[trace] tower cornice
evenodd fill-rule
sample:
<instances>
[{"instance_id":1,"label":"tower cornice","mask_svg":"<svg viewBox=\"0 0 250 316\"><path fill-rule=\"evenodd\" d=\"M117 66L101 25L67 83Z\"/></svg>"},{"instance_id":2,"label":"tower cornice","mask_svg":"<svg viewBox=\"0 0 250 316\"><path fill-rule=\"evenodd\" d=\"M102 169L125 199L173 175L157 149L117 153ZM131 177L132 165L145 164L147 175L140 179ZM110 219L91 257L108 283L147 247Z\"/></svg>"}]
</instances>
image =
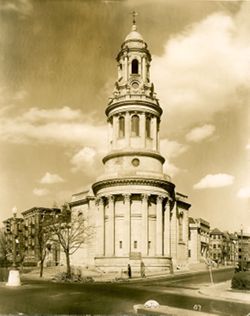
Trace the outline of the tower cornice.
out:
<instances>
[{"instance_id":1,"label":"tower cornice","mask_svg":"<svg viewBox=\"0 0 250 316\"><path fill-rule=\"evenodd\" d=\"M132 108L138 106L139 109L142 106L148 107L151 109L155 110L158 114L160 117L162 113L163 112L160 106L154 102L152 101L143 100L139 100L137 95L137 98L129 100L113 101L113 103L109 105L105 111L106 116L109 116L110 112L116 109L117 108L127 106Z\"/></svg>"},{"instance_id":2,"label":"tower cornice","mask_svg":"<svg viewBox=\"0 0 250 316\"><path fill-rule=\"evenodd\" d=\"M171 197L175 195L174 194L175 185L171 182L164 180L152 178L147 178L131 177L127 178L123 177L123 178L108 179L99 181L93 184L92 187L94 194L96 195L98 191L102 190L101 189L113 187L122 186L140 185L147 186L152 186L156 187L161 188L167 191Z\"/></svg>"},{"instance_id":3,"label":"tower cornice","mask_svg":"<svg viewBox=\"0 0 250 316\"><path fill-rule=\"evenodd\" d=\"M165 158L158 153L150 151L142 150L144 151L122 151L112 152L104 157L103 160L104 165L108 160L118 157L129 156L141 156L145 157L146 156L154 158L158 160L163 164L165 162Z\"/></svg>"}]
</instances>

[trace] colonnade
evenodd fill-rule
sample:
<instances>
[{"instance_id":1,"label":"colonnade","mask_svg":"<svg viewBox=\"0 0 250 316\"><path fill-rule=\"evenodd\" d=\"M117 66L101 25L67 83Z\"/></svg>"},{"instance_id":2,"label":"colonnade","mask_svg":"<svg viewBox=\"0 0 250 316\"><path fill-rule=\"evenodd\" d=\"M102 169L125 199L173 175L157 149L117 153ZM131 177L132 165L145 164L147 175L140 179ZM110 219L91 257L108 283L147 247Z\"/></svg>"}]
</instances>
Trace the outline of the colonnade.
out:
<instances>
[{"instance_id":1,"label":"colonnade","mask_svg":"<svg viewBox=\"0 0 250 316\"><path fill-rule=\"evenodd\" d=\"M98 256L116 256L116 246L115 248L116 240L116 218L117 214L116 205L116 199L119 195L111 195L103 197L99 197L96 201L98 209L98 225L97 230L98 234L97 238L98 244ZM155 228L154 242L155 246L154 255L159 256L170 256L171 250L171 226L170 201L167 196L156 195L156 201ZM141 194L141 208L140 212L141 216L141 222L138 228L141 232L140 234L141 238L141 243L137 250L144 256L149 256L149 200L150 196L146 194ZM122 242L124 246L123 249L124 256L129 256L131 252L131 222L132 224L131 206L133 202L133 194L123 194L123 198L124 208L123 225L124 229ZM105 224L105 220L109 220L109 230L105 232L106 227ZM105 211L109 208L108 213Z\"/></svg>"},{"instance_id":2,"label":"colonnade","mask_svg":"<svg viewBox=\"0 0 250 316\"><path fill-rule=\"evenodd\" d=\"M125 111L127 112L117 114L112 116L108 121L109 129L108 133L109 137L110 150L117 149L117 144L119 140L119 119L122 115L125 120L125 129L124 134L125 144L126 148L131 146L131 137L134 137L131 135L132 115L139 115L139 135L136 137L140 137L141 141L140 144L142 148L146 148L146 138L147 140L146 131L146 117L150 117L150 139L152 139L152 150L159 151L159 127L158 120L157 116L148 114L144 112L130 111Z\"/></svg>"}]
</instances>

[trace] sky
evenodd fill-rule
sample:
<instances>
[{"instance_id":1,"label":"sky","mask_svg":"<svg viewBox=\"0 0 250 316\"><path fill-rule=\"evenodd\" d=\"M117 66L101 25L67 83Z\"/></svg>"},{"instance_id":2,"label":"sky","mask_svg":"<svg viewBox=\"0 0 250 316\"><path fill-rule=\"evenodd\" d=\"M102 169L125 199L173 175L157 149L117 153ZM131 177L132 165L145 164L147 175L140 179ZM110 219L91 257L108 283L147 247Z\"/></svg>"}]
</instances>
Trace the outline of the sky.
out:
<instances>
[{"instance_id":1,"label":"sky","mask_svg":"<svg viewBox=\"0 0 250 316\"><path fill-rule=\"evenodd\" d=\"M189 216L206 219L212 226L222 230L239 231L241 227L250 233L250 70L250 1L207 1L149 0L57 1L5 0L0 3L0 221L10 217L15 205L19 213L34 206L52 207L70 200L72 194L85 190L103 172L102 157L106 154L107 134L106 118L104 112L112 93L117 76L116 56L126 36L130 31L132 22L131 11L138 12L137 25L152 54L151 79L163 110L161 122L161 152L166 160L164 171L171 176L178 192L188 195L188 200L192 205Z\"/></svg>"}]
</instances>

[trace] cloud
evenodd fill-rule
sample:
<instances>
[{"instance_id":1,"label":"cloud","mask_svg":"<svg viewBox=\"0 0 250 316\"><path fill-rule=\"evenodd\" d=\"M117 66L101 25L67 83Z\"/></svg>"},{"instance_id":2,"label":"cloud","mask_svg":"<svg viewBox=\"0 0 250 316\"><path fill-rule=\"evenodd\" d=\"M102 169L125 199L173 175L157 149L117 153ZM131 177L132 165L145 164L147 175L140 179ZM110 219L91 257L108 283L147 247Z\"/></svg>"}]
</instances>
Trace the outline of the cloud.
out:
<instances>
[{"instance_id":1,"label":"cloud","mask_svg":"<svg viewBox=\"0 0 250 316\"><path fill-rule=\"evenodd\" d=\"M246 199L250 198L250 186L248 186L244 187L240 188L240 189L237 193L237 197L241 198L242 199Z\"/></svg>"},{"instance_id":2,"label":"cloud","mask_svg":"<svg viewBox=\"0 0 250 316\"><path fill-rule=\"evenodd\" d=\"M250 74L249 70L250 58L250 45L249 38L250 34L249 11L249 7L242 6L241 11L235 16L229 16L223 13L215 13L207 17L199 23L192 24L176 36L172 37L165 45L163 56L152 56L152 79L155 85L161 105L165 103L163 121L167 119L168 131L175 131L179 128L186 128L196 124L210 121L216 113L228 110L231 107L239 105L242 101L242 94L247 94L249 90ZM175 124L178 120L178 126Z\"/></svg>"},{"instance_id":3,"label":"cloud","mask_svg":"<svg viewBox=\"0 0 250 316\"><path fill-rule=\"evenodd\" d=\"M188 150L189 147L176 141L166 139L162 139L160 142L160 151L162 155L165 159L165 162L163 167L164 173L165 173L171 177L173 177L177 175L181 170L181 169L176 166L170 159L175 158L179 156Z\"/></svg>"},{"instance_id":4,"label":"cloud","mask_svg":"<svg viewBox=\"0 0 250 316\"><path fill-rule=\"evenodd\" d=\"M72 170L74 172L80 170L85 170L88 168L93 166L96 160L97 152L94 148L89 147L85 147L79 151L73 156L71 160L71 164L73 165Z\"/></svg>"},{"instance_id":5,"label":"cloud","mask_svg":"<svg viewBox=\"0 0 250 316\"><path fill-rule=\"evenodd\" d=\"M54 143L64 146L70 146L81 145L90 146L94 143L100 150L106 146L105 137L107 133L107 126L95 124L86 117L84 115L80 110L74 110L67 107L57 109L41 109L33 108L23 113L18 113L10 114L11 111L3 111L0 120L0 140L15 143L38 144L36 143L56 144Z\"/></svg>"},{"instance_id":6,"label":"cloud","mask_svg":"<svg viewBox=\"0 0 250 316\"><path fill-rule=\"evenodd\" d=\"M46 174L41 178L40 183L45 184L52 184L64 182L64 179L60 177L60 176L56 174L52 174L48 172L46 172Z\"/></svg>"},{"instance_id":7,"label":"cloud","mask_svg":"<svg viewBox=\"0 0 250 316\"><path fill-rule=\"evenodd\" d=\"M186 136L186 140L191 142L195 142L197 143L209 137L214 133L216 128L215 127L214 125L206 124L200 127L193 128Z\"/></svg>"},{"instance_id":8,"label":"cloud","mask_svg":"<svg viewBox=\"0 0 250 316\"><path fill-rule=\"evenodd\" d=\"M188 150L188 146L180 143L179 142L166 139L162 139L160 143L160 149L161 153L165 159L165 162L163 167L164 173L165 173L171 177L173 177L177 175L181 170L181 169L176 166L170 159L175 158L179 156Z\"/></svg>"},{"instance_id":9,"label":"cloud","mask_svg":"<svg viewBox=\"0 0 250 316\"><path fill-rule=\"evenodd\" d=\"M32 12L33 8L33 7L30 1L28 0L12 0L7 1L4 1L4 2L0 4L0 12L6 12L6 13L10 12L14 12L20 14L21 16L25 16L30 14Z\"/></svg>"},{"instance_id":10,"label":"cloud","mask_svg":"<svg viewBox=\"0 0 250 316\"><path fill-rule=\"evenodd\" d=\"M168 160L169 159L166 159L163 167L163 171L164 173L172 178L173 177L180 173L181 169L179 168Z\"/></svg>"},{"instance_id":11,"label":"cloud","mask_svg":"<svg viewBox=\"0 0 250 316\"><path fill-rule=\"evenodd\" d=\"M41 196L39 197L45 196L49 194L49 190L42 188L36 188L33 190L33 194L37 196Z\"/></svg>"},{"instance_id":12,"label":"cloud","mask_svg":"<svg viewBox=\"0 0 250 316\"><path fill-rule=\"evenodd\" d=\"M226 174L218 173L220 174L212 174L214 175L209 174L204 177L197 183L193 186L193 188L199 190L199 189L214 188L224 187L233 184L234 180L234 176Z\"/></svg>"},{"instance_id":13,"label":"cloud","mask_svg":"<svg viewBox=\"0 0 250 316\"><path fill-rule=\"evenodd\" d=\"M160 142L160 148L161 154L165 157L170 158L174 158L180 155L188 150L188 146L180 143L179 142L166 139L162 139Z\"/></svg>"}]
</instances>

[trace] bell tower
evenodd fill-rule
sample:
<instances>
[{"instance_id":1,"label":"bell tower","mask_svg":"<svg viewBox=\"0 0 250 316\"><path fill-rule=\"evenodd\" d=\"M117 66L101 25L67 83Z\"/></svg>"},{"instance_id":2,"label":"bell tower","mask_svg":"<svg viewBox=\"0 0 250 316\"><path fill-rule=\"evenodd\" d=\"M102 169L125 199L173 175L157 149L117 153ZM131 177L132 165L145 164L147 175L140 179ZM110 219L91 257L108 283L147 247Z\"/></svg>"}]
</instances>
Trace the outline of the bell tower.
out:
<instances>
[{"instance_id":1,"label":"bell tower","mask_svg":"<svg viewBox=\"0 0 250 316\"><path fill-rule=\"evenodd\" d=\"M150 80L150 68L151 56L146 43L141 35L138 31L134 16L131 32L126 37L116 58L118 75L114 90L106 110L106 114L109 127L109 153L104 157L103 162L105 166L105 173L110 176L114 172L118 175L138 175L144 173L144 175L153 175L162 178L162 166L165 160L159 153L159 137L160 119L162 111L155 93L153 84Z\"/></svg>"}]
</instances>

